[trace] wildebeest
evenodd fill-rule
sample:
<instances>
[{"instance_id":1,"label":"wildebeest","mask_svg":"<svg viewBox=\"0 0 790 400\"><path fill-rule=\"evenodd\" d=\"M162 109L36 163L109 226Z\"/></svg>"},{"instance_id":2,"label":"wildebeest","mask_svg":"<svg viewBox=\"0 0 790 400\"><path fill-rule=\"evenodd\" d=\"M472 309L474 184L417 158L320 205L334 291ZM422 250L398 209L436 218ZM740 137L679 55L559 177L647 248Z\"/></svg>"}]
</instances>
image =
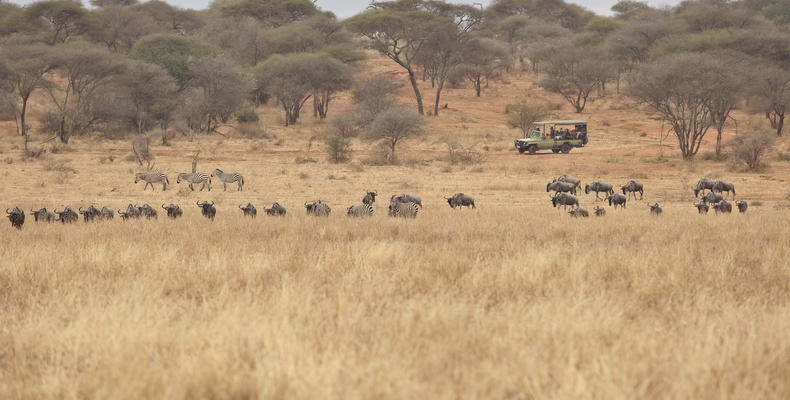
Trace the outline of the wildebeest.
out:
<instances>
[{"instance_id":1,"label":"wildebeest","mask_svg":"<svg viewBox=\"0 0 790 400\"><path fill-rule=\"evenodd\" d=\"M421 201L419 197L407 194L400 194L402 195L394 196L394 194L391 198L391 203L393 199L394 200L401 203L414 203L418 205L421 209L423 207Z\"/></svg>"},{"instance_id":2,"label":"wildebeest","mask_svg":"<svg viewBox=\"0 0 790 400\"><path fill-rule=\"evenodd\" d=\"M102 220L109 220L114 219L114 211L111 209L105 206L100 210L99 217Z\"/></svg>"},{"instance_id":3,"label":"wildebeest","mask_svg":"<svg viewBox=\"0 0 790 400\"><path fill-rule=\"evenodd\" d=\"M701 191L704 196L705 192L705 190L713 191L714 186L716 182L712 180L710 180L706 178L701 178L698 182L696 186L693 190L696 198L699 194Z\"/></svg>"},{"instance_id":4,"label":"wildebeest","mask_svg":"<svg viewBox=\"0 0 790 400\"><path fill-rule=\"evenodd\" d=\"M628 192L632 194L636 201L636 195L635 197L636 192L640 192L640 201L643 197L643 184L635 181L631 179L628 183L623 186L621 186L622 192L625 196Z\"/></svg>"},{"instance_id":5,"label":"wildebeest","mask_svg":"<svg viewBox=\"0 0 790 400\"><path fill-rule=\"evenodd\" d=\"M95 221L95 219L99 217L101 211L92 205L85 210L83 211L80 206L80 208L78 208L78 212L84 217L84 222L91 222Z\"/></svg>"},{"instance_id":6,"label":"wildebeest","mask_svg":"<svg viewBox=\"0 0 790 400\"><path fill-rule=\"evenodd\" d=\"M614 192L611 184L606 183L604 182L596 181L590 184L585 185L585 194L589 194L592 191L596 193L596 200L599 200L599 193L602 192L606 194L613 194Z\"/></svg>"},{"instance_id":7,"label":"wildebeest","mask_svg":"<svg viewBox=\"0 0 790 400\"><path fill-rule=\"evenodd\" d=\"M347 210L347 217L361 217L372 216L374 212L373 207L369 204L363 204L361 205L356 205L350 206Z\"/></svg>"},{"instance_id":8,"label":"wildebeest","mask_svg":"<svg viewBox=\"0 0 790 400\"><path fill-rule=\"evenodd\" d=\"M31 213L34 217L34 221L39 222L46 222L50 223L55 221L56 219L55 213L45 208L42 208L38 210L31 210Z\"/></svg>"},{"instance_id":9,"label":"wildebeest","mask_svg":"<svg viewBox=\"0 0 790 400\"><path fill-rule=\"evenodd\" d=\"M73 211L69 206L66 206L63 211L59 212L55 209L54 213L58 214L59 220L62 223L72 223L77 221L79 216L78 216L77 212Z\"/></svg>"},{"instance_id":10,"label":"wildebeest","mask_svg":"<svg viewBox=\"0 0 790 400\"><path fill-rule=\"evenodd\" d=\"M556 195L556 193L567 193L576 194L576 187L573 183L554 180L554 181L547 183L546 192L554 191Z\"/></svg>"},{"instance_id":11,"label":"wildebeest","mask_svg":"<svg viewBox=\"0 0 790 400\"><path fill-rule=\"evenodd\" d=\"M575 205L578 209L579 205L578 199L576 196L566 193L559 193L551 198L552 203L553 207L557 207L559 205L563 206L563 209L567 209L567 206L573 206Z\"/></svg>"},{"instance_id":12,"label":"wildebeest","mask_svg":"<svg viewBox=\"0 0 790 400\"><path fill-rule=\"evenodd\" d=\"M248 203L245 207L239 206L239 207L242 211L244 216L248 216L254 218L258 217L257 216L257 211L255 207L250 203Z\"/></svg>"},{"instance_id":13,"label":"wildebeest","mask_svg":"<svg viewBox=\"0 0 790 400\"><path fill-rule=\"evenodd\" d=\"M282 206L278 204L280 203L275 202L272 206L273 207L265 209L266 214L270 216L285 216L286 214L286 209Z\"/></svg>"},{"instance_id":14,"label":"wildebeest","mask_svg":"<svg viewBox=\"0 0 790 400\"><path fill-rule=\"evenodd\" d=\"M366 194L363 198L362 200L363 204L366 204L371 205L375 203L375 199L377 195L377 192L373 191L367 191L366 189Z\"/></svg>"},{"instance_id":15,"label":"wildebeest","mask_svg":"<svg viewBox=\"0 0 790 400\"><path fill-rule=\"evenodd\" d=\"M145 204L141 206L137 206L138 210L139 209L142 216L146 217L146 219L157 219L158 217L157 211L154 208L147 204Z\"/></svg>"},{"instance_id":16,"label":"wildebeest","mask_svg":"<svg viewBox=\"0 0 790 400\"><path fill-rule=\"evenodd\" d=\"M603 207L599 206L597 206L594 208L594 212L596 216L605 216L606 212L606 211Z\"/></svg>"},{"instance_id":17,"label":"wildebeest","mask_svg":"<svg viewBox=\"0 0 790 400\"><path fill-rule=\"evenodd\" d=\"M709 206L703 201L699 202L701 203L693 203L693 204L697 209L699 214L707 214L709 210Z\"/></svg>"},{"instance_id":18,"label":"wildebeest","mask_svg":"<svg viewBox=\"0 0 790 400\"><path fill-rule=\"evenodd\" d=\"M618 205L622 208L626 208L627 197L626 195L619 193L616 193L608 195L605 199L609 202L609 206L614 206L615 209Z\"/></svg>"},{"instance_id":19,"label":"wildebeest","mask_svg":"<svg viewBox=\"0 0 790 400\"><path fill-rule=\"evenodd\" d=\"M10 212L7 208L6 213L8 214L7 217L14 228L21 230L25 220L25 214L19 207L15 207Z\"/></svg>"},{"instance_id":20,"label":"wildebeest","mask_svg":"<svg viewBox=\"0 0 790 400\"><path fill-rule=\"evenodd\" d=\"M118 213L124 221L131 219L139 219L142 215L142 213L140 209L131 204L130 203L127 207L126 212L122 212L121 210L118 210Z\"/></svg>"},{"instance_id":21,"label":"wildebeest","mask_svg":"<svg viewBox=\"0 0 790 400\"><path fill-rule=\"evenodd\" d=\"M322 200L318 200L311 203L306 201L305 206L307 215L310 215L320 217L328 217L331 211L331 207L329 207L325 202L324 204Z\"/></svg>"},{"instance_id":22,"label":"wildebeest","mask_svg":"<svg viewBox=\"0 0 790 400\"><path fill-rule=\"evenodd\" d=\"M582 208L577 207L577 208L570 211L569 212L570 216L573 217L589 217L589 215L588 211Z\"/></svg>"},{"instance_id":23,"label":"wildebeest","mask_svg":"<svg viewBox=\"0 0 790 400\"><path fill-rule=\"evenodd\" d=\"M215 209L213 200L211 203L205 201L201 203L202 202L198 201L196 202L197 206L201 207L201 212L203 216L213 221L215 217L216 213L216 207Z\"/></svg>"},{"instance_id":24,"label":"wildebeest","mask_svg":"<svg viewBox=\"0 0 790 400\"><path fill-rule=\"evenodd\" d=\"M393 217L412 218L416 218L419 210L418 204L414 202L402 202L391 199L388 210L388 216Z\"/></svg>"},{"instance_id":25,"label":"wildebeest","mask_svg":"<svg viewBox=\"0 0 790 400\"><path fill-rule=\"evenodd\" d=\"M746 201L745 200L741 200L736 202L736 205L740 213L744 213L747 211L748 205Z\"/></svg>"},{"instance_id":26,"label":"wildebeest","mask_svg":"<svg viewBox=\"0 0 790 400\"><path fill-rule=\"evenodd\" d=\"M717 214L721 212L722 213L731 213L732 209L732 204L728 202L725 200L721 200L721 201L715 204L713 204L713 208L716 213Z\"/></svg>"},{"instance_id":27,"label":"wildebeest","mask_svg":"<svg viewBox=\"0 0 790 400\"><path fill-rule=\"evenodd\" d=\"M650 209L650 213L654 215L659 215L661 214L663 210L662 209L658 203L656 203L652 205L648 204L648 206Z\"/></svg>"},{"instance_id":28,"label":"wildebeest","mask_svg":"<svg viewBox=\"0 0 790 400\"><path fill-rule=\"evenodd\" d=\"M570 183L577 187L578 188L580 188L581 180L577 178L573 177L570 177L566 175L562 175L556 179L557 181Z\"/></svg>"},{"instance_id":29,"label":"wildebeest","mask_svg":"<svg viewBox=\"0 0 790 400\"><path fill-rule=\"evenodd\" d=\"M713 191L715 192L722 193L727 192L727 197L729 197L729 194L732 193L732 197L734 200L736 193L735 195L735 191L734 184L728 182L722 181L718 181L714 184Z\"/></svg>"},{"instance_id":30,"label":"wildebeest","mask_svg":"<svg viewBox=\"0 0 790 400\"><path fill-rule=\"evenodd\" d=\"M165 173L136 173L134 183L136 184L141 180L145 182L144 190L147 189L147 185L151 185L153 191L154 189L153 183L161 182L163 187L163 191L165 191L169 181Z\"/></svg>"},{"instance_id":31,"label":"wildebeest","mask_svg":"<svg viewBox=\"0 0 790 400\"><path fill-rule=\"evenodd\" d=\"M183 212L179 205L171 204L170 204L166 206L162 203L162 208L166 210L167 216L172 219L174 219L178 218L182 216Z\"/></svg>"},{"instance_id":32,"label":"wildebeest","mask_svg":"<svg viewBox=\"0 0 790 400\"><path fill-rule=\"evenodd\" d=\"M713 192L709 192L701 198L703 202L713 204L717 203L723 200L723 196L721 194Z\"/></svg>"},{"instance_id":33,"label":"wildebeest","mask_svg":"<svg viewBox=\"0 0 790 400\"><path fill-rule=\"evenodd\" d=\"M457 207L464 207L462 206L476 208L474 200L471 196L466 195L462 193L457 193L449 198L445 198L448 202L451 208L455 209Z\"/></svg>"}]
</instances>

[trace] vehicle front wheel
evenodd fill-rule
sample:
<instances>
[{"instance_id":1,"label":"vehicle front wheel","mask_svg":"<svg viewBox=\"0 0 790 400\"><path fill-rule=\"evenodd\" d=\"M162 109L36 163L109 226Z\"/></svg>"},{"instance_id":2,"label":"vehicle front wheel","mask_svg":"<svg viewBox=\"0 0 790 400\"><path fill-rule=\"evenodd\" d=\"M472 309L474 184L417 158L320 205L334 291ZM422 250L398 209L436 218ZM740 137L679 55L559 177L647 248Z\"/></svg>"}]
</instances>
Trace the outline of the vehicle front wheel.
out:
<instances>
[{"instance_id":1,"label":"vehicle front wheel","mask_svg":"<svg viewBox=\"0 0 790 400\"><path fill-rule=\"evenodd\" d=\"M560 152L560 149L552 149L552 152L556 154Z\"/></svg>"},{"instance_id":2,"label":"vehicle front wheel","mask_svg":"<svg viewBox=\"0 0 790 400\"><path fill-rule=\"evenodd\" d=\"M518 150L519 153L522 154L527 150L524 148L519 147Z\"/></svg>"},{"instance_id":3,"label":"vehicle front wheel","mask_svg":"<svg viewBox=\"0 0 790 400\"><path fill-rule=\"evenodd\" d=\"M562 145L561 149L562 153L567 154L571 151L571 146L567 143L566 143Z\"/></svg>"},{"instance_id":4,"label":"vehicle front wheel","mask_svg":"<svg viewBox=\"0 0 790 400\"><path fill-rule=\"evenodd\" d=\"M533 145L535 144L528 146L529 155L530 154L532 155L536 153L537 149L537 145Z\"/></svg>"}]
</instances>

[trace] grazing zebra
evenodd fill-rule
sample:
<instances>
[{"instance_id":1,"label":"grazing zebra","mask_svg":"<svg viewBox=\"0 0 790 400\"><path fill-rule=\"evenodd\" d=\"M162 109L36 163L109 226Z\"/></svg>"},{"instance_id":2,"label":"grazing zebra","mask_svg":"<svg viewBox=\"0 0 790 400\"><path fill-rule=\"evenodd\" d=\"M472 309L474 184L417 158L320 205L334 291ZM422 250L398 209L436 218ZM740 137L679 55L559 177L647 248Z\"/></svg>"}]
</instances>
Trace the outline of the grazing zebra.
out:
<instances>
[{"instance_id":1,"label":"grazing zebra","mask_svg":"<svg viewBox=\"0 0 790 400\"><path fill-rule=\"evenodd\" d=\"M375 213L373 207L369 204L358 205L350 206L347 211L347 217L362 217L371 216Z\"/></svg>"},{"instance_id":2,"label":"grazing zebra","mask_svg":"<svg viewBox=\"0 0 790 400\"><path fill-rule=\"evenodd\" d=\"M168 183L169 185L169 181L165 173L136 173L135 176L135 185L140 181L145 181L146 185L144 186L144 190L146 190L148 185L151 185L153 191L154 189L153 183L157 183L161 182L163 187L164 192Z\"/></svg>"},{"instance_id":3,"label":"grazing zebra","mask_svg":"<svg viewBox=\"0 0 790 400\"><path fill-rule=\"evenodd\" d=\"M239 191L243 190L244 180L243 176L239 173L224 173L221 169L216 169L211 173L211 177L217 176L223 184L223 190L225 191L227 188L227 183L237 182Z\"/></svg>"},{"instance_id":4,"label":"grazing zebra","mask_svg":"<svg viewBox=\"0 0 790 400\"><path fill-rule=\"evenodd\" d=\"M331 211L331 209L327 204L322 202L322 200L320 200L310 203L305 203L305 207L306 209L307 215L310 215L318 217L328 217Z\"/></svg>"},{"instance_id":5,"label":"grazing zebra","mask_svg":"<svg viewBox=\"0 0 790 400\"><path fill-rule=\"evenodd\" d=\"M389 206L388 215L391 217L416 218L419 208L418 204L414 202L410 202L406 203L397 201L391 201Z\"/></svg>"},{"instance_id":6,"label":"grazing zebra","mask_svg":"<svg viewBox=\"0 0 790 400\"><path fill-rule=\"evenodd\" d=\"M204 173L179 173L177 179L177 183L179 183L183 180L189 183L188 185L190 190L194 191L193 183L194 184L202 183L200 190L201 191L205 188L207 188L209 192L211 189L211 179L209 175Z\"/></svg>"}]
</instances>

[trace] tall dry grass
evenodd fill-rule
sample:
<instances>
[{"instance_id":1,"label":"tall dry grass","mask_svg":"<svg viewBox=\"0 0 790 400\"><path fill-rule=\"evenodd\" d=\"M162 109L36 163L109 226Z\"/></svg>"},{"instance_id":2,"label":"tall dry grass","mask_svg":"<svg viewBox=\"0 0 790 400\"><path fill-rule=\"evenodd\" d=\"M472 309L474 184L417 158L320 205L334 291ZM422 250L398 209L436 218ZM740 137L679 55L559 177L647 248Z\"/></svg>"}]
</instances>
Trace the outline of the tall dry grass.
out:
<instances>
[{"instance_id":1,"label":"tall dry grass","mask_svg":"<svg viewBox=\"0 0 790 400\"><path fill-rule=\"evenodd\" d=\"M398 398L790 398L790 253L786 212L760 209L745 215L697 217L693 209L667 209L662 217L649 217L646 207L638 206L597 219L574 220L550 208L483 207L456 212L429 206L413 221L388 219L382 206L369 220L347 220L337 208L329 219L311 219L292 209L286 218L241 219L239 210L221 206L214 224L201 218L195 206L181 221L113 222L72 226L27 224L20 233L0 224L0 398L20 399L61 398Z\"/></svg>"}]
</instances>

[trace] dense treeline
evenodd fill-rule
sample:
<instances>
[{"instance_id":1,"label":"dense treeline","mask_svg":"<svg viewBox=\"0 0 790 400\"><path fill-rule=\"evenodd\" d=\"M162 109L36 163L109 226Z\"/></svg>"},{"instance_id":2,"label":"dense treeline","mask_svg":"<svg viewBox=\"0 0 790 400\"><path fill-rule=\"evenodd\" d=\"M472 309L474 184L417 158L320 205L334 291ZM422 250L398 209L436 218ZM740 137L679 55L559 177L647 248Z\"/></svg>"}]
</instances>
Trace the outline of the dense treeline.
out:
<instances>
[{"instance_id":1,"label":"dense treeline","mask_svg":"<svg viewBox=\"0 0 790 400\"><path fill-rule=\"evenodd\" d=\"M343 22L306 0L215 0L206 11L183 10L158 0L139 3L135 0L92 0L92 9L72 0L48 0L22 7L0 2L0 119L16 119L19 132L27 144L29 99L35 91L52 101L39 125L42 131L56 134L65 144L72 135L93 131L138 132L161 129L164 142L171 125L198 131L213 131L235 119L255 120L254 107L267 101L282 107L285 125L296 124L305 105L312 104L314 117L326 119L334 96L362 81L358 65L365 47L376 50L405 70L414 93L417 114L439 115L443 88L465 86L482 96L489 81L504 73L538 73L542 87L561 96L577 112L583 112L589 103L605 93L629 95L643 102L669 123L678 138L684 157L693 157L709 130L717 132L717 154L721 148L721 135L735 107L747 107L762 114L777 134L782 135L786 108L790 100L790 0L711 0L685 1L673 9L654 9L639 1L622 0L612 7L615 17L602 17L560 0L496 0L487 8L428 0L374 1L367 10ZM356 130L373 125L374 115L366 121L340 121ZM430 81L431 94L422 93Z\"/></svg>"}]
</instances>

